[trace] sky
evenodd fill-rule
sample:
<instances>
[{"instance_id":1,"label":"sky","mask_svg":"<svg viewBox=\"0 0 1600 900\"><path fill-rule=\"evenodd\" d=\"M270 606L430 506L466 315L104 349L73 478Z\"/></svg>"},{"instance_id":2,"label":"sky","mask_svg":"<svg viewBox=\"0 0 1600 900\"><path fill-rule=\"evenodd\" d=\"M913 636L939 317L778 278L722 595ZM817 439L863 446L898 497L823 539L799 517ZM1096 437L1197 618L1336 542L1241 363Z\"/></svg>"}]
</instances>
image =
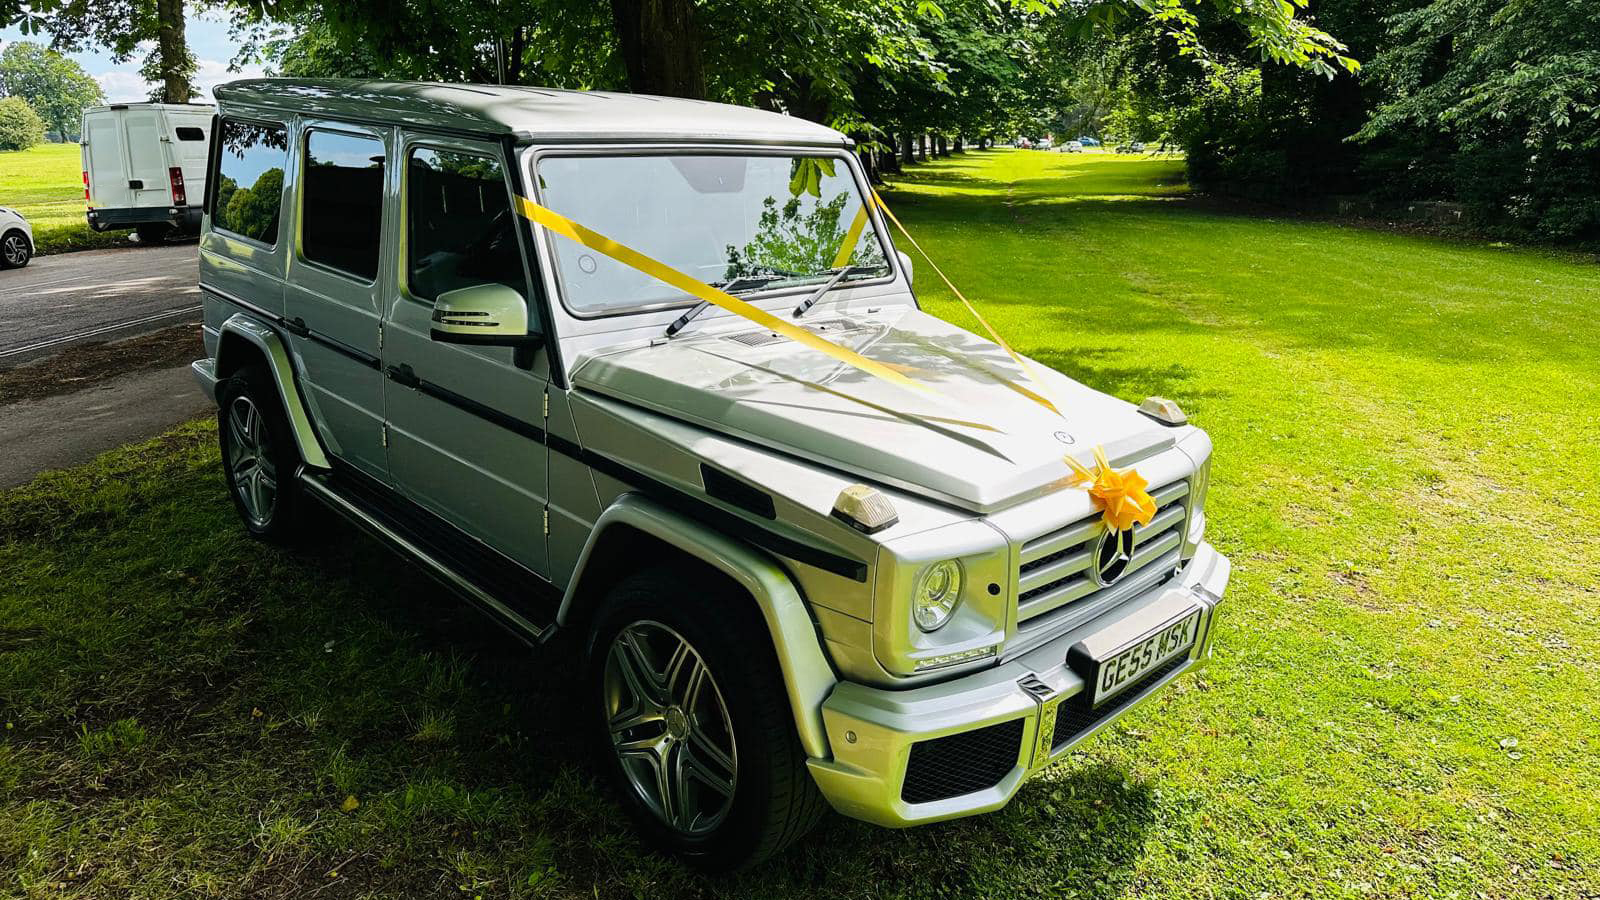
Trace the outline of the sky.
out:
<instances>
[{"instance_id":1,"label":"sky","mask_svg":"<svg viewBox=\"0 0 1600 900\"><path fill-rule=\"evenodd\" d=\"M230 36L227 24L221 21L191 14L186 19L186 33L190 48L199 63L195 80L204 98L210 100L210 87L240 78L259 77L264 73L259 66L245 66L238 72L228 72L228 67L239 46ZM137 74L145 55L143 50L136 57L119 65L112 62L109 54L103 51L67 54L101 85L108 102L134 102L147 100L152 86ZM22 35L15 27L0 28L0 46L15 40L31 40L48 45L48 37Z\"/></svg>"}]
</instances>

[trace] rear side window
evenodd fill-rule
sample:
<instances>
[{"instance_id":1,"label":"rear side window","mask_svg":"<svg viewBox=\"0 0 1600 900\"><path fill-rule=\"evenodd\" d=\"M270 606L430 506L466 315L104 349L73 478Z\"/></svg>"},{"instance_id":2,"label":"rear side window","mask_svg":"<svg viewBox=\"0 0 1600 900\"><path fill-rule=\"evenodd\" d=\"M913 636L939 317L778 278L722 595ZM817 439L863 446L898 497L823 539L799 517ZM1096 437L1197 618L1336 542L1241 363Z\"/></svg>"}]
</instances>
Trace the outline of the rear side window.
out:
<instances>
[{"instance_id":1,"label":"rear side window","mask_svg":"<svg viewBox=\"0 0 1600 900\"><path fill-rule=\"evenodd\" d=\"M303 258L371 282L378 270L382 214L384 146L378 139L324 131L309 131L306 138L306 163L302 187L301 250Z\"/></svg>"},{"instance_id":2,"label":"rear side window","mask_svg":"<svg viewBox=\"0 0 1600 900\"><path fill-rule=\"evenodd\" d=\"M525 298L529 296L504 171L497 157L424 148L417 148L409 155L406 192L408 264L408 289L413 296L432 302L445 291L489 283L502 283L516 290Z\"/></svg>"},{"instance_id":3,"label":"rear side window","mask_svg":"<svg viewBox=\"0 0 1600 900\"><path fill-rule=\"evenodd\" d=\"M202 142L206 139L204 132L201 128L189 126L180 126L175 129L178 140L183 141L193 141Z\"/></svg>"},{"instance_id":4,"label":"rear side window","mask_svg":"<svg viewBox=\"0 0 1600 900\"><path fill-rule=\"evenodd\" d=\"M287 133L284 127L223 119L221 123L218 152L218 175L212 213L212 226L272 246L277 242L287 149Z\"/></svg>"}]
</instances>

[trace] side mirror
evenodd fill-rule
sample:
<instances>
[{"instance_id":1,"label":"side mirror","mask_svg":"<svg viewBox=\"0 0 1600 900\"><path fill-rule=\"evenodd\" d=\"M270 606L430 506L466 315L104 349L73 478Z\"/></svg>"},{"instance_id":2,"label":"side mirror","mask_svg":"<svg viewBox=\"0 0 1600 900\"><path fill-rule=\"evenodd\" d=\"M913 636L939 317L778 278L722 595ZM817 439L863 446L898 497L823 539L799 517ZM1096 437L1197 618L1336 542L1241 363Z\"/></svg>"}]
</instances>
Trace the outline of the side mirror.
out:
<instances>
[{"instance_id":1,"label":"side mirror","mask_svg":"<svg viewBox=\"0 0 1600 900\"><path fill-rule=\"evenodd\" d=\"M488 283L442 292L434 302L431 320L430 338L441 342L485 346L530 347L542 340L538 333L529 333L527 303L519 292L503 284Z\"/></svg>"},{"instance_id":2,"label":"side mirror","mask_svg":"<svg viewBox=\"0 0 1600 900\"><path fill-rule=\"evenodd\" d=\"M909 284L914 285L914 277L912 260L910 256L903 251L897 250L896 252L901 266L905 273Z\"/></svg>"}]
</instances>

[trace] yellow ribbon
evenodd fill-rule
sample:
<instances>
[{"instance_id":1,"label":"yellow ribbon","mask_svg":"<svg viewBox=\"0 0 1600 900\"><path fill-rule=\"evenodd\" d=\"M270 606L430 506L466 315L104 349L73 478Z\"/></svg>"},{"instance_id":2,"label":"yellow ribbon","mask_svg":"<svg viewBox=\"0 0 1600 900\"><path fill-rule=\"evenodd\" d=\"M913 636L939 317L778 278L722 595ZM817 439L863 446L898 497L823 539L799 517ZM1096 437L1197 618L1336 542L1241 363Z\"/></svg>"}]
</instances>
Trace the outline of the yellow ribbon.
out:
<instances>
[{"instance_id":1,"label":"yellow ribbon","mask_svg":"<svg viewBox=\"0 0 1600 900\"><path fill-rule=\"evenodd\" d=\"M849 227L838 251L833 261L833 268L841 268L849 263L869 216L869 208L867 204L863 203Z\"/></svg>"},{"instance_id":2,"label":"yellow ribbon","mask_svg":"<svg viewBox=\"0 0 1600 900\"><path fill-rule=\"evenodd\" d=\"M1102 446L1096 446L1093 451L1096 465L1091 471L1069 454L1063 457L1072 472L1071 485L1085 488L1102 512L1105 525L1114 530L1125 530L1135 523L1148 524L1156 512L1155 500L1146 492L1149 482L1133 468L1120 472L1110 466ZM877 192L872 190L872 201L887 217L999 346L1023 369L1025 377L1043 391L1043 382L1029 361L1013 350L937 265L887 206ZM1035 393L1020 385L1011 386L1065 419L1059 407L1041 393Z\"/></svg>"},{"instance_id":3,"label":"yellow ribbon","mask_svg":"<svg viewBox=\"0 0 1600 900\"><path fill-rule=\"evenodd\" d=\"M1131 528L1134 523L1149 524L1156 512L1155 500L1146 491L1149 482L1132 468L1120 473L1110 466L1102 446L1096 446L1093 451L1096 465L1092 471L1069 455L1064 458L1073 471L1074 486L1084 486L1092 498L1103 511L1103 520L1108 528L1119 531Z\"/></svg>"},{"instance_id":4,"label":"yellow ribbon","mask_svg":"<svg viewBox=\"0 0 1600 900\"><path fill-rule=\"evenodd\" d=\"M523 216L555 233L608 256L690 295L724 309L805 346L825 354L866 373L924 394L931 393L930 389L887 366L825 339L810 331L793 325L758 307L690 276L519 195L516 207Z\"/></svg>"},{"instance_id":5,"label":"yellow ribbon","mask_svg":"<svg viewBox=\"0 0 1600 900\"><path fill-rule=\"evenodd\" d=\"M896 228L928 263L945 284L989 335L1022 369L1026 378L1038 388L1037 392L1027 392L1029 397L1064 418L1060 409L1047 395L1043 387L1043 382L1030 362L1015 351L978 311L971 302L944 273L887 206L877 192L872 190L872 201L890 220Z\"/></svg>"}]
</instances>

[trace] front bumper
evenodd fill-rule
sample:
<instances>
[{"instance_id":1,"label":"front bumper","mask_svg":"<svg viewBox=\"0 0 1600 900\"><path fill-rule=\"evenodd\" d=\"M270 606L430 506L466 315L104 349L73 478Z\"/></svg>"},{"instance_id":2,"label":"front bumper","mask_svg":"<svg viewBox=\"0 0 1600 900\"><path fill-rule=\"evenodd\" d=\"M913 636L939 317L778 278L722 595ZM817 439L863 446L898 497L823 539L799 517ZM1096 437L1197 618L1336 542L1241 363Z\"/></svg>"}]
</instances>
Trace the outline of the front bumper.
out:
<instances>
[{"instance_id":1,"label":"front bumper","mask_svg":"<svg viewBox=\"0 0 1600 900\"><path fill-rule=\"evenodd\" d=\"M840 813L885 826L907 826L991 811L1006 805L1026 779L1066 755L1069 749L1209 657L1216 609L1226 589L1231 572L1229 560L1204 543L1177 577L1026 653L993 668L927 687L896 691L840 682L823 704L823 719L834 758L809 760L810 771L825 796ZM1075 700L1087 685L1066 662L1070 647L1104 633L1138 630L1146 620L1154 623L1184 607L1199 607L1201 618L1194 646L1185 654L1155 668L1139 682L1092 710ZM992 776L978 776L986 785L952 796L924 801L925 785L907 791L907 772L914 744L952 736L964 736L920 751L955 784L971 783L973 766L991 766Z\"/></svg>"}]
</instances>

